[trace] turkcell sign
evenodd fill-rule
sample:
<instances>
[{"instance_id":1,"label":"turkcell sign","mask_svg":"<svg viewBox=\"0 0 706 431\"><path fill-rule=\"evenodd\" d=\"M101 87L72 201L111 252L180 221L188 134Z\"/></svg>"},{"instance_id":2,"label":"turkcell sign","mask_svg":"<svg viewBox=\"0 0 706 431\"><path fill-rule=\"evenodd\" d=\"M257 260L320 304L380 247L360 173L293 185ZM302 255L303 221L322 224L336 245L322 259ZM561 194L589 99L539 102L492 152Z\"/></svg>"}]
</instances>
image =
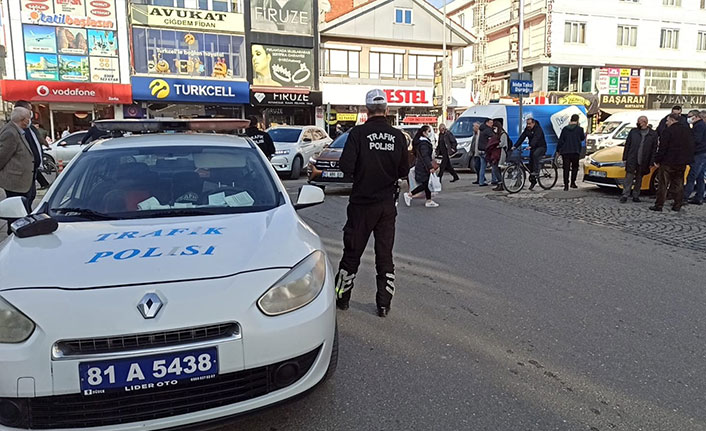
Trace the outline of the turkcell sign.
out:
<instances>
[{"instance_id":1,"label":"turkcell sign","mask_svg":"<svg viewBox=\"0 0 706 431\"><path fill-rule=\"evenodd\" d=\"M510 85L511 89L510 93L513 94L530 95L533 91L533 81L529 80L510 80Z\"/></svg>"},{"instance_id":2,"label":"turkcell sign","mask_svg":"<svg viewBox=\"0 0 706 431\"><path fill-rule=\"evenodd\" d=\"M212 103L245 104L249 103L249 86L248 82L233 81L189 79L158 77L132 77L133 100L142 101L178 102L201 103Z\"/></svg>"}]
</instances>

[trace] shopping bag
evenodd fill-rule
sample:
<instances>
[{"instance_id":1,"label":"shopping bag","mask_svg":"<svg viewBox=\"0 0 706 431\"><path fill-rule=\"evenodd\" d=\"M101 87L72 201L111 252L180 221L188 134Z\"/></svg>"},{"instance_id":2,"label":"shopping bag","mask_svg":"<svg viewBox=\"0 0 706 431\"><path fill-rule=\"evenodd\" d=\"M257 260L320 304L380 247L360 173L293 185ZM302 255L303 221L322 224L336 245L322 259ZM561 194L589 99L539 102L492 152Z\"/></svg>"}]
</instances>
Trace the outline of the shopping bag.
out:
<instances>
[{"instance_id":1,"label":"shopping bag","mask_svg":"<svg viewBox=\"0 0 706 431\"><path fill-rule=\"evenodd\" d=\"M414 189L418 186L415 179L415 169L413 166L408 173L409 191L415 190Z\"/></svg>"},{"instance_id":2,"label":"shopping bag","mask_svg":"<svg viewBox=\"0 0 706 431\"><path fill-rule=\"evenodd\" d=\"M432 173L430 176L429 181L429 188L432 193L440 193L442 189L441 181L436 173Z\"/></svg>"}]
</instances>

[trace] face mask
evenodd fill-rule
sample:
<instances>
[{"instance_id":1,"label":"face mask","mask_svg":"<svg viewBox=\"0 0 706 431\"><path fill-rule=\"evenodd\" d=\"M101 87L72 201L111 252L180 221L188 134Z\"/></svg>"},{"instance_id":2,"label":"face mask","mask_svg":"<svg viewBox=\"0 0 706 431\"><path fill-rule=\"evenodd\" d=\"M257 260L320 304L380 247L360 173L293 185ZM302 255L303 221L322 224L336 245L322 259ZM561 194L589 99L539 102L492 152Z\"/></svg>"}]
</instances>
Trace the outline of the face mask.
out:
<instances>
[{"instance_id":1,"label":"face mask","mask_svg":"<svg viewBox=\"0 0 706 431\"><path fill-rule=\"evenodd\" d=\"M687 118L688 125L689 124L693 124L694 122L694 118L692 117L691 117Z\"/></svg>"}]
</instances>

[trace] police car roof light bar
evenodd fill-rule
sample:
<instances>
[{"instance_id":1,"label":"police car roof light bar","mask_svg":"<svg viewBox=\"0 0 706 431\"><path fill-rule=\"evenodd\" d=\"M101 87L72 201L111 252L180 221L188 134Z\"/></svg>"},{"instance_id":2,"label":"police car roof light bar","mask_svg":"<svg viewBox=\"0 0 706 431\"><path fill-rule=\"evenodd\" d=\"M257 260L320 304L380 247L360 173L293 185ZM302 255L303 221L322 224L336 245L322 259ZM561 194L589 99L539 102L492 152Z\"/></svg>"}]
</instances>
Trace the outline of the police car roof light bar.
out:
<instances>
[{"instance_id":1,"label":"police car roof light bar","mask_svg":"<svg viewBox=\"0 0 706 431\"><path fill-rule=\"evenodd\" d=\"M146 133L181 132L228 132L228 133L248 127L250 123L248 119L219 118L211 119L168 119L160 118L158 119L135 119L113 120L99 120L95 121L95 126L101 131L108 132L115 134L130 132L135 134Z\"/></svg>"}]
</instances>

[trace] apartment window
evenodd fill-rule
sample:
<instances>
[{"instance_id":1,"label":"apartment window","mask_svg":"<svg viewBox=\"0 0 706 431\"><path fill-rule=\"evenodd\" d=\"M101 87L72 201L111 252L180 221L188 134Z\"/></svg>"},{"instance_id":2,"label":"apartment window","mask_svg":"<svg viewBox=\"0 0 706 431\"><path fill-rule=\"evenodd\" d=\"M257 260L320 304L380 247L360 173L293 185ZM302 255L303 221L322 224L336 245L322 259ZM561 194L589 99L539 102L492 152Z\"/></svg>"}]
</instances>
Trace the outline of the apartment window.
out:
<instances>
[{"instance_id":1,"label":"apartment window","mask_svg":"<svg viewBox=\"0 0 706 431\"><path fill-rule=\"evenodd\" d=\"M628 2L639 3L640 0L619 0L623 2Z\"/></svg>"},{"instance_id":2,"label":"apartment window","mask_svg":"<svg viewBox=\"0 0 706 431\"><path fill-rule=\"evenodd\" d=\"M586 23L576 22L565 22L565 30L564 43L574 43L581 44L585 43L585 35Z\"/></svg>"},{"instance_id":3,"label":"apartment window","mask_svg":"<svg viewBox=\"0 0 706 431\"><path fill-rule=\"evenodd\" d=\"M706 0L701 0L700 4L700 8L702 9L706 9Z\"/></svg>"},{"instance_id":4,"label":"apartment window","mask_svg":"<svg viewBox=\"0 0 706 431\"><path fill-rule=\"evenodd\" d=\"M434 75L434 63L438 61L442 61L444 57L438 56L416 55L410 53L409 58L408 79L433 79Z\"/></svg>"},{"instance_id":5,"label":"apartment window","mask_svg":"<svg viewBox=\"0 0 706 431\"><path fill-rule=\"evenodd\" d=\"M147 5L171 7L206 10L224 12L234 12L238 13L242 12L242 0L160 0L133 0L133 4L140 4Z\"/></svg>"},{"instance_id":6,"label":"apartment window","mask_svg":"<svg viewBox=\"0 0 706 431\"><path fill-rule=\"evenodd\" d=\"M676 71L651 69L644 69L644 78L645 88L647 93L663 93L667 94L672 93L676 93L677 91L678 72Z\"/></svg>"},{"instance_id":7,"label":"apartment window","mask_svg":"<svg viewBox=\"0 0 706 431\"><path fill-rule=\"evenodd\" d=\"M681 0L663 0L663 5L670 6L681 6Z\"/></svg>"},{"instance_id":8,"label":"apartment window","mask_svg":"<svg viewBox=\"0 0 706 431\"><path fill-rule=\"evenodd\" d=\"M412 24L412 10L408 9L396 8L395 11L395 23L398 24Z\"/></svg>"},{"instance_id":9,"label":"apartment window","mask_svg":"<svg viewBox=\"0 0 706 431\"><path fill-rule=\"evenodd\" d=\"M324 74L327 76L346 76L352 78L359 78L360 56L360 52L356 51L339 49L332 49L324 48Z\"/></svg>"},{"instance_id":10,"label":"apartment window","mask_svg":"<svg viewBox=\"0 0 706 431\"><path fill-rule=\"evenodd\" d=\"M592 92L593 72L592 68L571 67L557 66L548 66L548 91L575 92Z\"/></svg>"},{"instance_id":11,"label":"apartment window","mask_svg":"<svg viewBox=\"0 0 706 431\"><path fill-rule=\"evenodd\" d=\"M706 51L706 32L702 31L698 33L697 42L697 51Z\"/></svg>"},{"instance_id":12,"label":"apartment window","mask_svg":"<svg viewBox=\"0 0 706 431\"><path fill-rule=\"evenodd\" d=\"M619 25L617 33L617 46L626 46L635 47L637 43L637 27L635 26Z\"/></svg>"},{"instance_id":13,"label":"apartment window","mask_svg":"<svg viewBox=\"0 0 706 431\"><path fill-rule=\"evenodd\" d=\"M387 78L403 78L403 61L404 57L402 53L398 53L370 52L370 78L374 79Z\"/></svg>"},{"instance_id":14,"label":"apartment window","mask_svg":"<svg viewBox=\"0 0 706 431\"><path fill-rule=\"evenodd\" d=\"M459 48L456 53L457 59L457 67L463 67L465 62L465 49L463 48Z\"/></svg>"},{"instance_id":15,"label":"apartment window","mask_svg":"<svg viewBox=\"0 0 706 431\"><path fill-rule=\"evenodd\" d=\"M682 94L691 94L702 95L706 93L706 72L702 71L682 71Z\"/></svg>"},{"instance_id":16,"label":"apartment window","mask_svg":"<svg viewBox=\"0 0 706 431\"><path fill-rule=\"evenodd\" d=\"M465 28L465 15L463 14L459 14L457 17L457 22L460 26Z\"/></svg>"},{"instance_id":17,"label":"apartment window","mask_svg":"<svg viewBox=\"0 0 706 431\"><path fill-rule=\"evenodd\" d=\"M662 29L661 31L660 44L660 48L673 49L678 49L679 31L678 29Z\"/></svg>"}]
</instances>

